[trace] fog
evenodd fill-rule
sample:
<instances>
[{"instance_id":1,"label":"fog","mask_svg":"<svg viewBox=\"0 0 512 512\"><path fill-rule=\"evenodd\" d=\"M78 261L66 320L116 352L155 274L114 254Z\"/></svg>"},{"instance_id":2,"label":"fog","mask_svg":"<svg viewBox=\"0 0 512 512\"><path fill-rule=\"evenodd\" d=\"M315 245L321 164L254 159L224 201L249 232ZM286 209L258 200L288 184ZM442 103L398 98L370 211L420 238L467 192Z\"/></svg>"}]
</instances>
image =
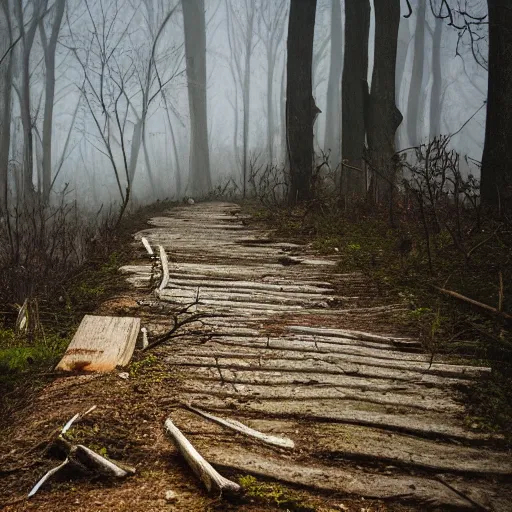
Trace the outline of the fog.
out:
<instances>
[{"instance_id":1,"label":"fog","mask_svg":"<svg viewBox=\"0 0 512 512\"><path fill-rule=\"evenodd\" d=\"M17 1L2 0L0 56L5 54L1 67L3 99L12 74L11 114L8 126L2 116L2 138L9 131L8 197L11 204L21 196L31 178L34 191L44 194L45 180L51 202L61 201L63 196L91 208L123 202L129 194L129 204L140 204L159 199L204 195L215 188L243 193L252 172L263 165L285 166L286 46L289 2L284 0L204 0L205 39L201 41L201 13L193 12L203 2L190 0L189 22L180 2L157 0L23 0L21 12ZM487 74L483 57L479 62L466 36L443 20L437 20L424 0L414 0L410 17L405 0L402 7L397 58L397 105L404 117L396 136L395 146L398 151L421 143L438 134L454 134L451 143L457 151L477 161L481 160L484 139ZM314 147L317 155L330 154L330 168L339 166L341 156L341 76L344 52L343 45L331 45L331 41L344 41L344 1L333 10L333 0L317 1L313 63L313 96L320 111L314 124ZM49 122L48 83L51 78L51 41L55 40L55 89L52 115ZM369 83L372 78L374 31L373 4L369 35ZM202 84L200 55L202 44L206 49L206 80ZM341 16L341 34L331 34L332 15ZM342 64L331 79L331 101L327 101L330 71L334 61ZM197 185L198 176L210 165L211 181ZM439 45L437 55L441 81L435 80L435 44ZM27 155L28 131L32 137L32 160ZM201 111L206 92L206 135ZM486 55L485 38L477 50ZM25 82L24 61L28 57L28 76ZM201 144L202 136L207 137L208 152ZM474 9L484 9L474 0ZM5 52L19 38L11 52ZM59 5L63 16L59 22Z\"/></svg>"}]
</instances>

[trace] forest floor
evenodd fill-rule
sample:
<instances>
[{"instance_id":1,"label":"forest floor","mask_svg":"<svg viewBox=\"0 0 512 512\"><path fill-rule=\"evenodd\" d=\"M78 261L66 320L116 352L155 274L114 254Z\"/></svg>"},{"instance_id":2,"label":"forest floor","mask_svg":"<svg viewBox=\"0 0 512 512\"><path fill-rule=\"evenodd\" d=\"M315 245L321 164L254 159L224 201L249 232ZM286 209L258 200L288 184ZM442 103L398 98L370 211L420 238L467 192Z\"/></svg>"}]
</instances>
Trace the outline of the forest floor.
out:
<instances>
[{"instance_id":1,"label":"forest floor","mask_svg":"<svg viewBox=\"0 0 512 512\"><path fill-rule=\"evenodd\" d=\"M489 370L425 353L417 338L396 319L406 305L395 297L380 293L365 274L339 272L336 255L322 256L308 244L277 241L269 227L252 223L236 204L218 202L176 207L150 220L148 227L134 235L131 261L120 270L130 286L100 305L95 314L138 316L148 331L150 342L173 327L173 313L198 300L190 314L204 315L182 329L166 343L146 352L137 350L128 368L107 374L65 374L53 380L27 406L13 414L1 445L0 502L5 510L80 511L230 511L365 511L476 510L509 511L512 500L512 461L500 435L482 431L470 421L463 403L463 391L488 375ZM23 498L41 475L59 462L43 454L45 445L70 417L94 405L98 407L69 431L72 439L121 462L135 466L138 473L120 483L94 478L69 479L44 488L30 501ZM225 476L241 483L246 494L235 501L208 496L164 433L163 424L169 416L205 457ZM186 409L186 403L221 417L236 420L263 432L293 440L295 449L274 449L216 425ZM154 291L160 280L140 241L145 236L153 248L162 245L170 258L170 281L157 297ZM167 490L176 491L177 499L166 502ZM127 370L127 380L118 374Z\"/></svg>"}]
</instances>

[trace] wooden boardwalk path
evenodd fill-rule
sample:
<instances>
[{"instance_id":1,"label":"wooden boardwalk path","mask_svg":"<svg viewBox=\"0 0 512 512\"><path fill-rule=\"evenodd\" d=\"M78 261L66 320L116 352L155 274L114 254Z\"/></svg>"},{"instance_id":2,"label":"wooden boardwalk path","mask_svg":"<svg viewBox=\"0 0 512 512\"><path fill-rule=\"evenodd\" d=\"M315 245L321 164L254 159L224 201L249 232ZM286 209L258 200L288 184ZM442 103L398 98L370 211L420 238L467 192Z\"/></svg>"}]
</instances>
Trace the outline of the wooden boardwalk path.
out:
<instances>
[{"instance_id":1,"label":"wooden boardwalk path","mask_svg":"<svg viewBox=\"0 0 512 512\"><path fill-rule=\"evenodd\" d=\"M151 220L152 227L136 235L137 242L144 236L155 250L160 244L169 256L169 283L160 291L158 302L184 306L199 298L195 311L214 315L190 326L187 335L173 339L161 352L167 364L179 375L175 389L168 389L169 399L188 403L223 418L234 419L265 433L294 440L294 450L265 447L179 407L172 412L172 419L216 468L230 468L338 494L400 500L416 504L421 511L430 507L503 511L512 510L504 489L512 474L511 455L494 449L495 440L467 426L464 409L458 399L458 388L486 375L488 369L449 364L436 359L433 364L415 339L406 339L383 330L387 314L402 305L381 303L372 286L359 274L340 274L333 259L319 258L306 246L271 241L265 232L245 226L238 206L227 203L205 203L173 209L167 216ZM128 280L141 289L147 289L152 273L151 264L124 267ZM150 334L158 329L158 322L145 315Z\"/></svg>"}]
</instances>

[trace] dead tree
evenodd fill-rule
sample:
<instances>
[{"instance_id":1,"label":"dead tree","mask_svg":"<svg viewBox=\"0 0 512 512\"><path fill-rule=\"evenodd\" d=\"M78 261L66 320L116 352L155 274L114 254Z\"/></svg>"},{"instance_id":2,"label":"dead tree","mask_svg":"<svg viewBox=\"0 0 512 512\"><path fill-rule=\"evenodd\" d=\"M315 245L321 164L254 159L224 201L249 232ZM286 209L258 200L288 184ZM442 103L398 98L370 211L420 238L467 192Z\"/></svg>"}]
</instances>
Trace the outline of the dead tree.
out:
<instances>
[{"instance_id":1,"label":"dead tree","mask_svg":"<svg viewBox=\"0 0 512 512\"><path fill-rule=\"evenodd\" d=\"M55 59L57 43L66 3L66 0L56 0L53 8L54 12L49 37L47 35L44 20L39 21L39 31L44 53L45 69L45 96L42 139L42 196L44 204L49 202L52 179L52 145L53 123L53 113L55 93Z\"/></svg>"},{"instance_id":2,"label":"dead tree","mask_svg":"<svg viewBox=\"0 0 512 512\"><path fill-rule=\"evenodd\" d=\"M228 41L232 64L231 71L237 90L235 104L237 111L238 89L242 98L242 152L241 156L242 174L242 193L245 198L249 167L249 141L250 100L252 56L256 44L255 40L256 6L254 0L242 0L237 10L234 3L226 0L227 26ZM238 124L236 120L235 145L237 147L238 133Z\"/></svg>"},{"instance_id":3,"label":"dead tree","mask_svg":"<svg viewBox=\"0 0 512 512\"><path fill-rule=\"evenodd\" d=\"M284 31L287 12L285 0L266 0L260 3L258 11L258 35L264 46L265 52L267 71L267 88L266 92L267 112L267 145L268 163L272 166L274 159L274 141L275 131L274 120L275 116L274 111L274 93L275 71L278 54L283 38Z\"/></svg>"}]
</instances>

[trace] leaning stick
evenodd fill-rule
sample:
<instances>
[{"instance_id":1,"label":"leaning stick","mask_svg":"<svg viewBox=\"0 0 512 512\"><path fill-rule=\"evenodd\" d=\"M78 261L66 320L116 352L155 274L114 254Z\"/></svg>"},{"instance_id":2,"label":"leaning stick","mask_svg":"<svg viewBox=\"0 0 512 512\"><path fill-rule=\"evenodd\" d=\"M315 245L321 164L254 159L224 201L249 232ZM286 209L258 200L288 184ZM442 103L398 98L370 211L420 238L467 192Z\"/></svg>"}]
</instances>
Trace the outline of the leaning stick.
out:
<instances>
[{"instance_id":1,"label":"leaning stick","mask_svg":"<svg viewBox=\"0 0 512 512\"><path fill-rule=\"evenodd\" d=\"M162 269L162 278L158 291L162 291L167 285L169 280L169 272L168 259L166 253L164 249L160 244L159 246L160 260L161 261Z\"/></svg>"},{"instance_id":2,"label":"leaning stick","mask_svg":"<svg viewBox=\"0 0 512 512\"><path fill-rule=\"evenodd\" d=\"M65 425L62 429L61 431L61 435L65 434L71 427L75 421L82 418L88 414L96 409L96 405L94 405L84 412L75 414Z\"/></svg>"},{"instance_id":3,"label":"leaning stick","mask_svg":"<svg viewBox=\"0 0 512 512\"><path fill-rule=\"evenodd\" d=\"M154 255L154 252L148 241L144 236L143 238L142 236L141 241L149 255L152 256Z\"/></svg>"},{"instance_id":4,"label":"leaning stick","mask_svg":"<svg viewBox=\"0 0 512 512\"><path fill-rule=\"evenodd\" d=\"M269 435L253 429L235 420L221 418L210 414L197 408L187 404L185 408L201 416L225 427L236 431L249 437L252 437L264 443L283 448L293 449L295 447L294 442L290 439Z\"/></svg>"},{"instance_id":5,"label":"leaning stick","mask_svg":"<svg viewBox=\"0 0 512 512\"><path fill-rule=\"evenodd\" d=\"M166 430L194 473L203 483L209 492L216 491L221 495L225 492L230 493L236 493L240 492L240 486L234 482L225 478L216 471L197 451L193 446L181 432L173 423L169 417L165 423Z\"/></svg>"},{"instance_id":6,"label":"leaning stick","mask_svg":"<svg viewBox=\"0 0 512 512\"><path fill-rule=\"evenodd\" d=\"M512 315L507 313L488 305L475 300L453 291L443 288L435 287L439 292L470 304L481 309L494 316L502 318L506 320L511 321L512 319Z\"/></svg>"},{"instance_id":7,"label":"leaning stick","mask_svg":"<svg viewBox=\"0 0 512 512\"><path fill-rule=\"evenodd\" d=\"M45 482L51 478L54 475L60 471L70 463L69 458L66 458L64 462L48 471L36 484L28 494L28 499L35 495Z\"/></svg>"}]
</instances>

